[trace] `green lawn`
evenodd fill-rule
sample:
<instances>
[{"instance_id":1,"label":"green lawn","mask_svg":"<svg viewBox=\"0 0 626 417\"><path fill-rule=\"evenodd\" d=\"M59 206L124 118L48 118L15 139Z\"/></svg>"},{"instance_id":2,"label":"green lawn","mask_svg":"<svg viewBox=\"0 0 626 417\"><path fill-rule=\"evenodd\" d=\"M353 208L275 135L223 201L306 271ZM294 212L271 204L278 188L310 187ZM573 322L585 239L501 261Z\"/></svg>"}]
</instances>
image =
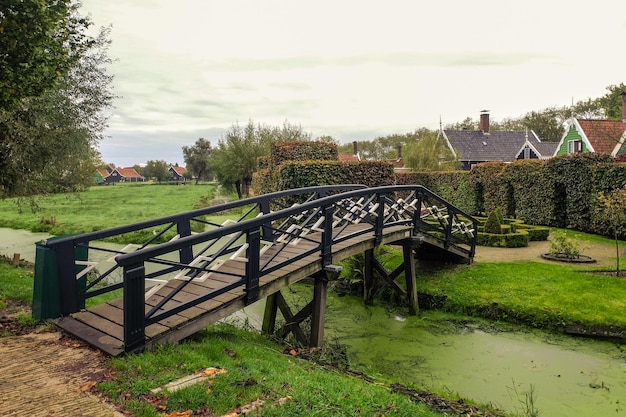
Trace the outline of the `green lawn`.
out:
<instances>
[{"instance_id":1,"label":"green lawn","mask_svg":"<svg viewBox=\"0 0 626 417\"><path fill-rule=\"evenodd\" d=\"M626 327L626 279L594 273L590 270L573 266L533 262L519 262L477 263L438 271L418 277L418 291L434 295L444 295L448 298L445 304L448 309L468 312L487 313L495 308L496 302L498 311L512 319L541 327L557 327L564 324L579 323L590 325L610 325Z\"/></svg>"},{"instance_id":2,"label":"green lawn","mask_svg":"<svg viewBox=\"0 0 626 417\"><path fill-rule=\"evenodd\" d=\"M28 230L34 232L47 232L57 235L90 232L183 212L206 206L215 194L216 186L210 183L179 185L163 185L149 183L145 184L120 184L113 186L95 186L83 192L72 194L63 194L40 197L33 199L10 199L0 200L0 227Z\"/></svg>"}]
</instances>

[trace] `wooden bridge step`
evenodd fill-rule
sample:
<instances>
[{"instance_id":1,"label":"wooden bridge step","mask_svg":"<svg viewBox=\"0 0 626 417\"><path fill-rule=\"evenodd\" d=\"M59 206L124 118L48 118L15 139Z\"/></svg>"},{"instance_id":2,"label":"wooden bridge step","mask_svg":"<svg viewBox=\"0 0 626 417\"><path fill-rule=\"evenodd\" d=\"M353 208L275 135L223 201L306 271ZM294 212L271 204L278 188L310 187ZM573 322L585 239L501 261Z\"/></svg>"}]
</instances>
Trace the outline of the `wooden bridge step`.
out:
<instances>
[{"instance_id":1,"label":"wooden bridge step","mask_svg":"<svg viewBox=\"0 0 626 417\"><path fill-rule=\"evenodd\" d=\"M78 337L93 346L112 356L116 356L124 353L124 349L123 342L109 335L87 325L70 317L63 317L58 319L52 320L55 324L74 336Z\"/></svg>"}]
</instances>

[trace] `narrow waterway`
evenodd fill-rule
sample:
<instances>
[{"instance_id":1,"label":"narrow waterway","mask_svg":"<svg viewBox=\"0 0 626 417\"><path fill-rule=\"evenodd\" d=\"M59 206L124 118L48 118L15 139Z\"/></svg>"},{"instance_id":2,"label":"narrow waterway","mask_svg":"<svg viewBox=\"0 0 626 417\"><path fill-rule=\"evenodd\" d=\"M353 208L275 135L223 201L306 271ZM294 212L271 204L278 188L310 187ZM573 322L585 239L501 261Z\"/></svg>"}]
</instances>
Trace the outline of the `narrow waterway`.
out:
<instances>
[{"instance_id":1,"label":"narrow waterway","mask_svg":"<svg viewBox=\"0 0 626 417\"><path fill-rule=\"evenodd\" d=\"M626 416L626 346L596 340L570 337L464 317L426 311L415 317L405 317L402 312L391 312L380 306L364 306L359 297L339 297L329 290L325 329L328 342L346 345L351 368L365 371L368 375L406 384L413 384L435 392L457 395L522 415L527 411L537 410L542 417L565 416L587 417ZM21 230L0 229L0 254L20 253L23 259L34 262L35 243L47 237L45 234L34 234ZM297 285L283 292L290 305L298 304L302 306L310 300L311 288L304 285ZM247 308L233 319L244 319L259 329L264 307L263 301Z\"/></svg>"},{"instance_id":2,"label":"narrow waterway","mask_svg":"<svg viewBox=\"0 0 626 417\"><path fill-rule=\"evenodd\" d=\"M608 342L553 334L532 329L425 310L416 317L408 317L388 311L380 306L364 306L359 297L338 297L329 291L325 330L328 342L346 345L351 367L372 376L405 384L412 384L434 392L456 395L521 415L534 410L544 417L562 416L591 417L626 415L626 346ZM291 292L283 291L289 303L304 304L311 289L302 286L294 286ZM246 309L246 318L251 325L259 326L264 304L260 302Z\"/></svg>"}]
</instances>

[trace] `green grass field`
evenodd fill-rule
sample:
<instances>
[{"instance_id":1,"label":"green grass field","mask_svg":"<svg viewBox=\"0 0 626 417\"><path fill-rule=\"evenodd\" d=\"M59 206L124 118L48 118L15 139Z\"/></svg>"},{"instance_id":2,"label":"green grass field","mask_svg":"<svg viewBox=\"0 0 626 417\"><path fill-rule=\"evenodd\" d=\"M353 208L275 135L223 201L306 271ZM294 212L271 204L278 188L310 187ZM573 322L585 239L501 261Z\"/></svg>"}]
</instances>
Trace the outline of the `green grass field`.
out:
<instances>
[{"instance_id":1,"label":"green grass field","mask_svg":"<svg viewBox=\"0 0 626 417\"><path fill-rule=\"evenodd\" d=\"M206 206L216 193L216 184L209 183L178 185L161 185L150 183L146 184L120 184L113 186L93 186L85 192L38 197L34 199L10 199L0 200L0 227L28 230L34 232L46 232L57 235L91 232L183 212Z\"/></svg>"}]
</instances>

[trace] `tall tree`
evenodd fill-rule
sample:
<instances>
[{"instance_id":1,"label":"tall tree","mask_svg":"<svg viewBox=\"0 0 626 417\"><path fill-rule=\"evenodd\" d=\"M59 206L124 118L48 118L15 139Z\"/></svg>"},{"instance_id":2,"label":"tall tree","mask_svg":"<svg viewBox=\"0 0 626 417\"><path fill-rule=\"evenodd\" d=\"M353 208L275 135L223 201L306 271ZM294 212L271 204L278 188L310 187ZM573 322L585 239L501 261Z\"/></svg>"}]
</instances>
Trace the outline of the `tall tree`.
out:
<instances>
[{"instance_id":1,"label":"tall tree","mask_svg":"<svg viewBox=\"0 0 626 417\"><path fill-rule=\"evenodd\" d=\"M0 111L0 168L3 174L0 178L0 196L18 196L77 190L90 184L100 157L96 147L106 126L107 115L105 111L111 104L114 97L110 88L112 77L106 74L105 66L111 61L107 55L109 43L109 29L101 29L96 37L87 36L84 31L89 25L88 21L79 17L77 6L69 6L70 17L63 15L54 27L59 37L71 40L63 44L66 49L62 55L66 58L62 71L56 71L54 81L38 87L31 85L36 78L25 78L23 87L18 88L16 82L22 78L14 77L10 94L5 94ZM11 49L0 54L3 74L13 74L17 69L6 67L14 64L21 56L9 56L15 52ZM36 3L33 7L50 2L22 1L10 2L9 11L2 11L4 18L10 13L13 19L16 11L25 8L25 4ZM53 7L60 7L67 2L53 2ZM41 70L30 75L41 74ZM29 40L30 36L26 35L25 42ZM25 3L18 6L12 3ZM49 68L42 64L42 68Z\"/></svg>"},{"instance_id":2,"label":"tall tree","mask_svg":"<svg viewBox=\"0 0 626 417\"><path fill-rule=\"evenodd\" d=\"M303 131L301 127L286 122L280 127L256 124L251 119L246 126L242 128L236 123L229 129L219 141L218 146L214 151L211 161L218 181L226 187L234 186L240 199L249 196L253 173L258 169L258 157L269 155L271 142L304 141L310 140L311 134Z\"/></svg>"},{"instance_id":3,"label":"tall tree","mask_svg":"<svg viewBox=\"0 0 626 417\"><path fill-rule=\"evenodd\" d=\"M182 150L183 152L186 169L196 177L196 184L201 180L211 180L213 175L210 161L213 150L210 141L200 137L193 146L183 146Z\"/></svg>"},{"instance_id":4,"label":"tall tree","mask_svg":"<svg viewBox=\"0 0 626 417\"><path fill-rule=\"evenodd\" d=\"M7 110L23 98L37 96L55 85L59 79L71 70L84 49L89 46L84 33L90 22L76 13L77 5L68 0L3 0L0 10L0 108Z\"/></svg>"},{"instance_id":5,"label":"tall tree","mask_svg":"<svg viewBox=\"0 0 626 417\"><path fill-rule=\"evenodd\" d=\"M412 170L427 171L437 171L454 170L460 168L459 156L452 151L448 146L444 138L439 136L437 131L431 131L423 128L420 132L419 141L408 144L404 153L405 165Z\"/></svg>"},{"instance_id":6,"label":"tall tree","mask_svg":"<svg viewBox=\"0 0 626 417\"><path fill-rule=\"evenodd\" d=\"M150 160L146 162L146 166L141 169L141 174L148 178L153 178L159 182L163 181L167 181L171 176L169 169L170 164L163 160Z\"/></svg>"},{"instance_id":7,"label":"tall tree","mask_svg":"<svg viewBox=\"0 0 626 417\"><path fill-rule=\"evenodd\" d=\"M611 85L606 88L607 94L597 99L596 100L598 106L604 111L605 117L611 120L622 120L622 99L621 94L626 91L626 84L622 83L618 85Z\"/></svg>"}]
</instances>

